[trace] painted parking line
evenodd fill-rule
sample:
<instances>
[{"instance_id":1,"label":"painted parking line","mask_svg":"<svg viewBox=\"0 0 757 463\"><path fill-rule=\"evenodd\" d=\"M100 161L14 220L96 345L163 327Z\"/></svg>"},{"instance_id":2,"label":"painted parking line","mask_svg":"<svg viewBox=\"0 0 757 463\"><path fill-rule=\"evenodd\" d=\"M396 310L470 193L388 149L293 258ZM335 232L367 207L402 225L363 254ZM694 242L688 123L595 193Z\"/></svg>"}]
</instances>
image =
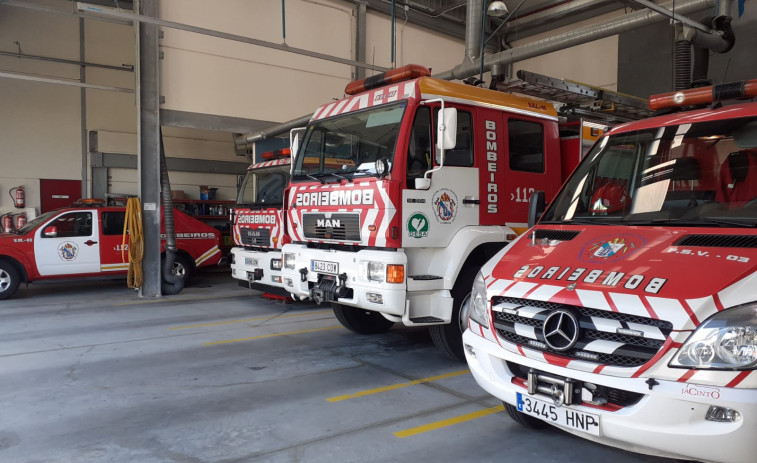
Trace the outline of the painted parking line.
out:
<instances>
[{"instance_id":1,"label":"painted parking line","mask_svg":"<svg viewBox=\"0 0 757 463\"><path fill-rule=\"evenodd\" d=\"M123 306L138 305L162 303L191 302L206 300L212 300L228 298L249 297L248 295L232 294L227 295L213 296L202 295L186 297L180 297L176 298L172 297L165 297L145 299L114 304L114 306Z\"/></svg>"},{"instance_id":2,"label":"painted parking line","mask_svg":"<svg viewBox=\"0 0 757 463\"><path fill-rule=\"evenodd\" d=\"M172 327L169 327L170 330L178 330L183 329L204 327L221 325L241 323L258 321L271 320L282 318L306 316L313 315L319 315L329 313L333 313L332 310L320 310L316 311L291 314L258 317L216 322L212 322L200 324L188 325Z\"/></svg>"},{"instance_id":3,"label":"painted parking line","mask_svg":"<svg viewBox=\"0 0 757 463\"><path fill-rule=\"evenodd\" d=\"M333 397L326 399L329 402L335 402L379 393L398 389L419 384L426 383L470 373L470 370L466 369L441 375L440 375L414 380L409 382L401 383L363 391L357 392L353 394L344 395Z\"/></svg>"},{"instance_id":4,"label":"painted parking line","mask_svg":"<svg viewBox=\"0 0 757 463\"><path fill-rule=\"evenodd\" d=\"M473 420L479 418L503 411L505 407L501 405L470 413L447 419L412 428L393 433L396 437L403 438L408 437L446 427Z\"/></svg>"},{"instance_id":5,"label":"painted parking line","mask_svg":"<svg viewBox=\"0 0 757 463\"><path fill-rule=\"evenodd\" d=\"M203 346L209 346L223 344L227 344L231 343L255 340L268 338L280 336L293 335L315 332L335 329L342 328L341 324L336 326L332 326L320 328L309 329L287 332L264 335L249 337L233 339L203 343Z\"/></svg>"}]
</instances>

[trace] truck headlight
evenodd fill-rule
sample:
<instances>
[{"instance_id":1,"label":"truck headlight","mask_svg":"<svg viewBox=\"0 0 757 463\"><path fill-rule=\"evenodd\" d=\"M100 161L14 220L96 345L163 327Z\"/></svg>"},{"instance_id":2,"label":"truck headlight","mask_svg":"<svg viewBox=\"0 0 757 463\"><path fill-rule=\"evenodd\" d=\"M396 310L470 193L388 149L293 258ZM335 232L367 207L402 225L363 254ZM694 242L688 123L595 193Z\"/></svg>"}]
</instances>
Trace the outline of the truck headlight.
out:
<instances>
[{"instance_id":1,"label":"truck headlight","mask_svg":"<svg viewBox=\"0 0 757 463\"><path fill-rule=\"evenodd\" d=\"M375 262L369 261L363 263L361 270L361 276L364 281L385 282L386 268L385 263L379 262Z\"/></svg>"},{"instance_id":2,"label":"truck headlight","mask_svg":"<svg viewBox=\"0 0 757 463\"><path fill-rule=\"evenodd\" d=\"M668 366L675 367L710 369L754 369L757 365L757 304L753 303L719 312L702 323L686 341Z\"/></svg>"},{"instance_id":3,"label":"truck headlight","mask_svg":"<svg viewBox=\"0 0 757 463\"><path fill-rule=\"evenodd\" d=\"M283 253L283 264L284 268L289 269L295 269L295 265L296 255L295 253Z\"/></svg>"},{"instance_id":4,"label":"truck headlight","mask_svg":"<svg viewBox=\"0 0 757 463\"><path fill-rule=\"evenodd\" d=\"M469 316L472 320L486 328L490 327L489 326L487 310L488 306L486 296L486 284L482 273L479 272L474 280L472 289Z\"/></svg>"}]
</instances>

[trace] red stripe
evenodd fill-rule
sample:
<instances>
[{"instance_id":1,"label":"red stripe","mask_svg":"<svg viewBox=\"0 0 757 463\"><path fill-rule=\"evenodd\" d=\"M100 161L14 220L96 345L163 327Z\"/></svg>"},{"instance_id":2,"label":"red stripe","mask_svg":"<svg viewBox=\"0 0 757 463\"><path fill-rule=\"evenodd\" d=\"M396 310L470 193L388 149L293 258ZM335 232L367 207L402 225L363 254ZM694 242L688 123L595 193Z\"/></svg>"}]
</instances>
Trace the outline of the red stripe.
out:
<instances>
[{"instance_id":1,"label":"red stripe","mask_svg":"<svg viewBox=\"0 0 757 463\"><path fill-rule=\"evenodd\" d=\"M672 338L668 338L664 343L662 347L655 356L646 363L639 368L632 376L634 378L639 377L664 356L667 352L673 348L678 348L682 345L679 343L674 343Z\"/></svg>"},{"instance_id":2,"label":"red stripe","mask_svg":"<svg viewBox=\"0 0 757 463\"><path fill-rule=\"evenodd\" d=\"M483 331L483 326L481 325L479 325L480 333L481 333L481 337L484 337L485 339L484 329Z\"/></svg>"},{"instance_id":3,"label":"red stripe","mask_svg":"<svg viewBox=\"0 0 757 463\"><path fill-rule=\"evenodd\" d=\"M713 296L714 302L718 311L720 311L724 310L724 306L723 306L722 302L719 297L719 294L714 294Z\"/></svg>"},{"instance_id":4,"label":"red stripe","mask_svg":"<svg viewBox=\"0 0 757 463\"><path fill-rule=\"evenodd\" d=\"M562 367L567 367L571 360L563 357L559 356L546 352L544 352L545 359L548 363Z\"/></svg>"},{"instance_id":5,"label":"red stripe","mask_svg":"<svg viewBox=\"0 0 757 463\"><path fill-rule=\"evenodd\" d=\"M681 303L684 308L684 309L691 319L695 326L699 326L700 322L698 318L694 313L690 306L686 300L680 300Z\"/></svg>"},{"instance_id":6,"label":"red stripe","mask_svg":"<svg viewBox=\"0 0 757 463\"><path fill-rule=\"evenodd\" d=\"M730 382L725 386L731 388L735 387L743 381L752 371L743 371L738 375Z\"/></svg>"},{"instance_id":7,"label":"red stripe","mask_svg":"<svg viewBox=\"0 0 757 463\"><path fill-rule=\"evenodd\" d=\"M606 365L600 365L598 366L597 366L593 372L593 373L598 374L604 369Z\"/></svg>"},{"instance_id":8,"label":"red stripe","mask_svg":"<svg viewBox=\"0 0 757 463\"><path fill-rule=\"evenodd\" d=\"M688 382L688 380L698 371L696 370L689 370L676 381L681 382Z\"/></svg>"},{"instance_id":9,"label":"red stripe","mask_svg":"<svg viewBox=\"0 0 757 463\"><path fill-rule=\"evenodd\" d=\"M613 299L603 292L600 292L608 303L609 306L613 312L620 312Z\"/></svg>"},{"instance_id":10,"label":"red stripe","mask_svg":"<svg viewBox=\"0 0 757 463\"><path fill-rule=\"evenodd\" d=\"M641 297L642 302L644 306L650 315L653 319L659 319L659 317L651 306L651 305L645 297Z\"/></svg>"},{"instance_id":11,"label":"red stripe","mask_svg":"<svg viewBox=\"0 0 757 463\"><path fill-rule=\"evenodd\" d=\"M536 285L525 293L522 297L522 298L526 299L536 290L541 286L541 285L536 284L538 285Z\"/></svg>"},{"instance_id":12,"label":"red stripe","mask_svg":"<svg viewBox=\"0 0 757 463\"><path fill-rule=\"evenodd\" d=\"M525 357L525 353L521 345L517 345L518 351L519 351L521 355Z\"/></svg>"},{"instance_id":13,"label":"red stripe","mask_svg":"<svg viewBox=\"0 0 757 463\"><path fill-rule=\"evenodd\" d=\"M506 293L505 292L509 290L510 288L511 287L517 283L517 281L511 281L511 283L506 286L500 293L499 295L502 296Z\"/></svg>"}]
</instances>

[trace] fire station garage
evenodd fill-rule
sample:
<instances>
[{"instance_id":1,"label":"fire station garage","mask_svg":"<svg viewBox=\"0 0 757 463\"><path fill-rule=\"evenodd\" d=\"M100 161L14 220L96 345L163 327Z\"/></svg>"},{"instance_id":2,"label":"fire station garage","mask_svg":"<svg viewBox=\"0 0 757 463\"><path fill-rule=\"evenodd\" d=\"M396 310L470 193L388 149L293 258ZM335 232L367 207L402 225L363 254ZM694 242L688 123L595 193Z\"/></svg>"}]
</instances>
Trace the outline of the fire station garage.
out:
<instances>
[{"instance_id":1,"label":"fire station garage","mask_svg":"<svg viewBox=\"0 0 757 463\"><path fill-rule=\"evenodd\" d=\"M520 462L757 462L757 266L757 23L757 4L752 0L92 0L0 0L0 462Z\"/></svg>"}]
</instances>

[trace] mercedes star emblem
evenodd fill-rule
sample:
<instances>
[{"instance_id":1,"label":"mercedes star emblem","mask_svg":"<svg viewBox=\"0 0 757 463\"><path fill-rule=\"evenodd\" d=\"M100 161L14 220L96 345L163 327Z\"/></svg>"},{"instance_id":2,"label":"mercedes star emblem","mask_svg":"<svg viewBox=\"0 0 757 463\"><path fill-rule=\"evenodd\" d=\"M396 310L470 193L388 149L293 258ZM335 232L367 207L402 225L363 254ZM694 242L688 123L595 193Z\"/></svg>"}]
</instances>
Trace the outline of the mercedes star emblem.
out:
<instances>
[{"instance_id":1,"label":"mercedes star emblem","mask_svg":"<svg viewBox=\"0 0 757 463\"><path fill-rule=\"evenodd\" d=\"M579 334L579 324L577 319L570 311L560 309L553 312L545 319L542 330L546 342L549 347L557 351L565 351L570 349L575 345L578 340Z\"/></svg>"}]
</instances>

